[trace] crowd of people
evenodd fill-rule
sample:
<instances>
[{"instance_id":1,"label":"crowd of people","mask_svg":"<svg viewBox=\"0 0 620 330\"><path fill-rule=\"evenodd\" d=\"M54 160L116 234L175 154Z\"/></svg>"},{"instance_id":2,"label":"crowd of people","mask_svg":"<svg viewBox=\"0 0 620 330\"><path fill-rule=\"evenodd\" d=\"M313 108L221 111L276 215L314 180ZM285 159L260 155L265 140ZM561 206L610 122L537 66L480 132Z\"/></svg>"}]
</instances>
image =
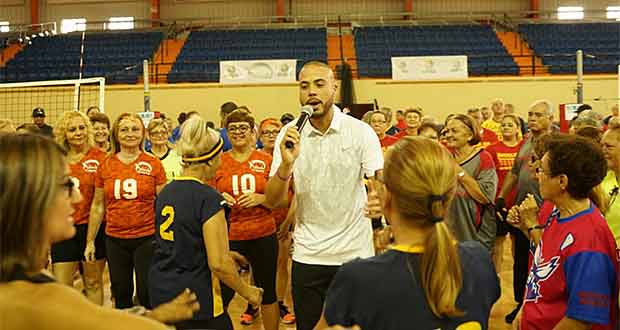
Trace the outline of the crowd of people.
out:
<instances>
[{"instance_id":1,"label":"crowd of people","mask_svg":"<svg viewBox=\"0 0 620 330\"><path fill-rule=\"evenodd\" d=\"M293 324L300 330L351 327L366 329L401 329L412 322L422 329L488 329L490 310L500 296L499 274L508 247L514 256L512 288L517 307L504 318L517 329L617 329L619 274L617 248L620 238L620 201L616 201L620 184L620 116L616 106L606 118L583 105L571 122L570 134L559 133L553 103L535 99L523 119L502 99L494 99L488 107L467 108L440 121L419 107L395 111L385 107L367 113L358 121L334 104L337 83L330 68L322 62L308 62L299 74L299 102L314 109L307 125L298 130L294 116L286 112L279 118L255 118L251 108L228 102L220 106L220 129L196 112L181 113L176 126L165 114L145 124L138 115L125 112L112 120L94 106L84 112L65 112L52 128L45 121L45 109L33 109L33 124L17 128L8 120L0 120L0 314L8 316L0 322L9 329L45 328L118 328L157 329L166 323L180 329L233 329L227 307L236 293L249 303L238 322L251 325L260 314L265 330L277 330L280 323ZM117 311L103 307L106 263L109 270L111 298ZM81 275L85 298L73 289L76 273ZM292 297L286 297L289 281ZM60 308L67 300L72 308ZM249 280L240 275L249 270Z\"/></svg>"}]
</instances>

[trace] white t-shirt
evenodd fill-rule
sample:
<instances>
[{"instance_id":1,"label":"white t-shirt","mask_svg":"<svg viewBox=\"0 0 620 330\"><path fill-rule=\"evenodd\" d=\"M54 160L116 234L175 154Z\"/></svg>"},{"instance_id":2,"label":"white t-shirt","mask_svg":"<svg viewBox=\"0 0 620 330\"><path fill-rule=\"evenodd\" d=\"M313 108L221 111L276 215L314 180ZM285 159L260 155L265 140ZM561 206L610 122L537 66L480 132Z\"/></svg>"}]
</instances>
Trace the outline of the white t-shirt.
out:
<instances>
[{"instance_id":1,"label":"white t-shirt","mask_svg":"<svg viewBox=\"0 0 620 330\"><path fill-rule=\"evenodd\" d=\"M367 196L363 180L365 176L374 176L376 171L383 168L383 156L379 140L375 132L365 123L342 113L338 107L333 106L333 119L327 131L323 134L307 123L301 133L300 154L294 164L293 172L295 196L297 204L293 260L301 263L317 265L340 265L357 257L366 258L374 255L371 221L364 216L364 209L367 203ZM281 163L280 143L287 128L296 124L292 121L282 129L276 140L270 176L275 175Z\"/></svg>"}]
</instances>

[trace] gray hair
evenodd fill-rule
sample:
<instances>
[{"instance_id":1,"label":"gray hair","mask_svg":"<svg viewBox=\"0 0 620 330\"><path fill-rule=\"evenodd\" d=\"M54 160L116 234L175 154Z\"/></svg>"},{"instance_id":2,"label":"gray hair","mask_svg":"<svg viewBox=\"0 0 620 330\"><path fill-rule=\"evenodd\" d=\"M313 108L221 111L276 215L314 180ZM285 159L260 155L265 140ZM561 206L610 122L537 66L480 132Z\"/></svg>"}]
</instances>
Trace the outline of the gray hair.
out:
<instances>
[{"instance_id":1,"label":"gray hair","mask_svg":"<svg viewBox=\"0 0 620 330\"><path fill-rule=\"evenodd\" d=\"M532 109L539 106L544 106L546 114L550 117L552 117L554 112L554 105L548 100L543 99L541 100L537 100L532 103L528 109Z\"/></svg>"}]
</instances>

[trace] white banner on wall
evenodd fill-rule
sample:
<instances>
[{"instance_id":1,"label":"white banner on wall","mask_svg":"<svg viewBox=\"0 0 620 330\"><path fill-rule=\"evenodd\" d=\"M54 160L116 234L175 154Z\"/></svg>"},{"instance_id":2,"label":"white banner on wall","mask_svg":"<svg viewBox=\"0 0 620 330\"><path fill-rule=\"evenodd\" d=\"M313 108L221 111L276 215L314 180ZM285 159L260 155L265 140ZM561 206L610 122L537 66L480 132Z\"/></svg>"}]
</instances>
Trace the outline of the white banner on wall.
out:
<instances>
[{"instance_id":1,"label":"white banner on wall","mask_svg":"<svg viewBox=\"0 0 620 330\"><path fill-rule=\"evenodd\" d=\"M220 83L225 84L256 83L269 83L292 82L296 81L296 59L284 59L282 60L257 60L235 61L220 61Z\"/></svg>"},{"instance_id":2,"label":"white banner on wall","mask_svg":"<svg viewBox=\"0 0 620 330\"><path fill-rule=\"evenodd\" d=\"M467 79L468 75L467 56L415 56L411 57L391 57L392 67L392 80L454 80Z\"/></svg>"}]
</instances>

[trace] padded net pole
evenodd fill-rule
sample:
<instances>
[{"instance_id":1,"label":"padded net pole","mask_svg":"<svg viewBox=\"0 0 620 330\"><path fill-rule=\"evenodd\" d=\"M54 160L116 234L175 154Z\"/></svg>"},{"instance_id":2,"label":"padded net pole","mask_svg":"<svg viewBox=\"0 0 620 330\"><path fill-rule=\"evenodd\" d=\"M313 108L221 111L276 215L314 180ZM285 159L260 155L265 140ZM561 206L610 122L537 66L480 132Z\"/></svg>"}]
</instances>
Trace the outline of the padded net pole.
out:
<instances>
[{"instance_id":1,"label":"padded net pole","mask_svg":"<svg viewBox=\"0 0 620 330\"><path fill-rule=\"evenodd\" d=\"M150 96L149 77L148 73L149 65L148 60L144 60L143 63L143 71L144 93L144 112L150 112Z\"/></svg>"}]
</instances>

